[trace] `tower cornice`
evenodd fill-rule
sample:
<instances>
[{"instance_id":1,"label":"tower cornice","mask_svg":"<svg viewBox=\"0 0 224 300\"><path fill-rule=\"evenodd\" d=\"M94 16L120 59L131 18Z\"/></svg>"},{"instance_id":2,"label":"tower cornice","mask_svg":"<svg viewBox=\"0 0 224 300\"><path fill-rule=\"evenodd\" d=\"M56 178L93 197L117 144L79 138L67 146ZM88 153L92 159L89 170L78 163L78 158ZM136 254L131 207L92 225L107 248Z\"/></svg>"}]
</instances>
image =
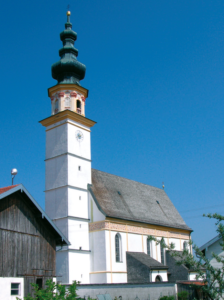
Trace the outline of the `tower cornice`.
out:
<instances>
[{"instance_id":1,"label":"tower cornice","mask_svg":"<svg viewBox=\"0 0 224 300\"><path fill-rule=\"evenodd\" d=\"M47 127L54 124L64 120L69 119L71 120L79 123L90 128L94 126L96 123L96 122L85 117L79 114L69 110L65 110L58 113L40 121L38 122L40 123L45 127Z\"/></svg>"},{"instance_id":2,"label":"tower cornice","mask_svg":"<svg viewBox=\"0 0 224 300\"><path fill-rule=\"evenodd\" d=\"M84 88L85 87L80 86L76 84L58 84L54 86L49 88L48 91L48 96L51 97L54 93L64 90L68 89L71 90L73 89L77 91L78 92L79 92L84 95L85 98L89 97L88 96L89 90Z\"/></svg>"}]
</instances>

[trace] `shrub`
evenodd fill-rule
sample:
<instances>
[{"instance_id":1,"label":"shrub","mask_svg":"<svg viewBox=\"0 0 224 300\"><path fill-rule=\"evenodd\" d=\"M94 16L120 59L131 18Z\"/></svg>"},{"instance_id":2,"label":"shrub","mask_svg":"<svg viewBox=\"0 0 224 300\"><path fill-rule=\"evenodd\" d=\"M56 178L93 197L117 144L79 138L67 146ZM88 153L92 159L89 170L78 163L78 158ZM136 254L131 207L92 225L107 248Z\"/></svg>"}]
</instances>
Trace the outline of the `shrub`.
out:
<instances>
[{"instance_id":1,"label":"shrub","mask_svg":"<svg viewBox=\"0 0 224 300\"><path fill-rule=\"evenodd\" d=\"M76 300L80 299L77 294L77 285L80 283L75 281L68 288L66 291L66 287L59 284L57 284L51 280L47 280L46 283L46 288L40 290L38 285L33 283L31 284L33 288L34 292L34 296L33 298L30 294L26 297L24 297L24 300L37 300L35 299L42 300ZM22 300L18 298L17 298L17 300Z\"/></svg>"}]
</instances>

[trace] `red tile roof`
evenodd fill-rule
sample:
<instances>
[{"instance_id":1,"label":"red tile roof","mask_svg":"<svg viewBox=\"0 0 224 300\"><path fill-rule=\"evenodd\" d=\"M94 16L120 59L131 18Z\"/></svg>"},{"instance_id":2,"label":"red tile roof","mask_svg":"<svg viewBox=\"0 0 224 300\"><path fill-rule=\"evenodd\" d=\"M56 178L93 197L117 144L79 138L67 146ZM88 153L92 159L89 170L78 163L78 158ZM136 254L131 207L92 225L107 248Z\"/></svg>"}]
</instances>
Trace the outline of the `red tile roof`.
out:
<instances>
[{"instance_id":1,"label":"red tile roof","mask_svg":"<svg viewBox=\"0 0 224 300\"><path fill-rule=\"evenodd\" d=\"M8 191L9 190L19 185L17 184L18 185L13 185L6 187L0 188L0 194L1 194Z\"/></svg>"}]
</instances>

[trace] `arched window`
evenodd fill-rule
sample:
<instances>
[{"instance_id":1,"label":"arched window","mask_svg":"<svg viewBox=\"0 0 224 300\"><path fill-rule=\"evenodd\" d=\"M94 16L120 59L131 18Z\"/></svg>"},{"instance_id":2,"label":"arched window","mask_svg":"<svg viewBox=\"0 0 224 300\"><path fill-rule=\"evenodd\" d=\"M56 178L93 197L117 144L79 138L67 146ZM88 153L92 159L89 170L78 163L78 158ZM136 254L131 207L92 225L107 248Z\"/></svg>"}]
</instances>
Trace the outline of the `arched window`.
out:
<instances>
[{"instance_id":1,"label":"arched window","mask_svg":"<svg viewBox=\"0 0 224 300\"><path fill-rule=\"evenodd\" d=\"M66 97L65 100L65 108L70 108L70 97Z\"/></svg>"},{"instance_id":2,"label":"arched window","mask_svg":"<svg viewBox=\"0 0 224 300\"><path fill-rule=\"evenodd\" d=\"M149 239L147 239L147 253L150 257L151 255L151 240Z\"/></svg>"},{"instance_id":3,"label":"arched window","mask_svg":"<svg viewBox=\"0 0 224 300\"><path fill-rule=\"evenodd\" d=\"M155 279L155 282L162 282L162 277L159 275L157 275Z\"/></svg>"},{"instance_id":4,"label":"arched window","mask_svg":"<svg viewBox=\"0 0 224 300\"><path fill-rule=\"evenodd\" d=\"M164 264L165 264L164 252L164 248L160 243L161 257L161 263Z\"/></svg>"},{"instance_id":5,"label":"arched window","mask_svg":"<svg viewBox=\"0 0 224 300\"><path fill-rule=\"evenodd\" d=\"M118 232L115 236L115 250L116 262L121 262L122 258L121 255L121 237L119 233Z\"/></svg>"},{"instance_id":6,"label":"arched window","mask_svg":"<svg viewBox=\"0 0 224 300\"><path fill-rule=\"evenodd\" d=\"M81 101L79 100L77 100L76 104L77 102L77 113L81 114Z\"/></svg>"},{"instance_id":7,"label":"arched window","mask_svg":"<svg viewBox=\"0 0 224 300\"><path fill-rule=\"evenodd\" d=\"M58 105L59 107L58 103L58 99L56 99L55 104L55 113L59 112L58 111Z\"/></svg>"},{"instance_id":8,"label":"arched window","mask_svg":"<svg viewBox=\"0 0 224 300\"><path fill-rule=\"evenodd\" d=\"M185 240L183 244L183 249L186 250L188 250L188 244Z\"/></svg>"}]
</instances>

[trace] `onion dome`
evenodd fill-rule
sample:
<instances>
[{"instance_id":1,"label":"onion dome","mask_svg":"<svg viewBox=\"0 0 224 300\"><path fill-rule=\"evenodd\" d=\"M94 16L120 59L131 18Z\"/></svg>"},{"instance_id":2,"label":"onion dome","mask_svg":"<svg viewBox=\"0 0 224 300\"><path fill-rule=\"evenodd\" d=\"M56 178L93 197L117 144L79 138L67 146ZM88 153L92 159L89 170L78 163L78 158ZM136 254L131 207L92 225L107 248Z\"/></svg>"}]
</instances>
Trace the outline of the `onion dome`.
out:
<instances>
[{"instance_id":1,"label":"onion dome","mask_svg":"<svg viewBox=\"0 0 224 300\"><path fill-rule=\"evenodd\" d=\"M80 85L80 80L84 79L85 76L86 66L78 61L77 58L78 54L78 50L74 47L74 43L77 38L77 33L72 30L72 25L70 22L70 10L67 13L67 21L65 24L65 30L60 33L60 38L63 43L63 47L59 51L59 56L62 58L58 62L54 63L51 68L52 72L52 77L58 81L58 84L75 84Z\"/></svg>"}]
</instances>

